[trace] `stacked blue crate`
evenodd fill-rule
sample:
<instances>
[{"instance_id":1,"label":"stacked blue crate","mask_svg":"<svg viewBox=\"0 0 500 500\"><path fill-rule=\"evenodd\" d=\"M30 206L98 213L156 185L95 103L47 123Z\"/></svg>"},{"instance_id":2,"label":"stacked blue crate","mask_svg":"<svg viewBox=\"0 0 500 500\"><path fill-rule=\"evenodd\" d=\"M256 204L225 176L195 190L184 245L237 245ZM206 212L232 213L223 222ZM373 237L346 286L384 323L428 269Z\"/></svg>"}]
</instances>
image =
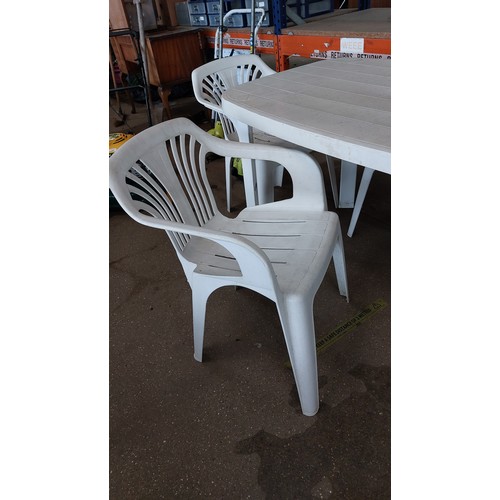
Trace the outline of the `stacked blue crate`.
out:
<instances>
[{"instance_id":1,"label":"stacked blue crate","mask_svg":"<svg viewBox=\"0 0 500 500\"><path fill-rule=\"evenodd\" d=\"M255 0L255 8L264 8L265 14L261 26L266 27L275 25L275 33L280 34L282 28L286 27L286 15L285 11L286 7L295 8L298 15L304 19L327 13L334 11L334 0ZM192 26L208 26L215 27L219 26L220 18L220 0L188 0L188 9ZM226 27L247 27L251 25L251 14L234 14L225 21ZM251 8L252 4L252 0L236 0L228 1L224 0L224 14L233 9L246 8ZM360 0L360 5L370 5L370 0ZM261 16L257 13L255 22L256 24Z\"/></svg>"},{"instance_id":2,"label":"stacked blue crate","mask_svg":"<svg viewBox=\"0 0 500 500\"><path fill-rule=\"evenodd\" d=\"M246 26L244 18L242 14L233 14L224 21L224 26L231 28L237 28ZM218 27L220 23L220 14L209 14L209 25L213 27Z\"/></svg>"},{"instance_id":3,"label":"stacked blue crate","mask_svg":"<svg viewBox=\"0 0 500 500\"><path fill-rule=\"evenodd\" d=\"M208 26L208 19L209 21L208 15L206 11L206 5L204 1L200 1L188 0L188 9L190 16L190 21L192 26Z\"/></svg>"},{"instance_id":4,"label":"stacked blue crate","mask_svg":"<svg viewBox=\"0 0 500 500\"><path fill-rule=\"evenodd\" d=\"M220 18L220 0L188 0L188 8L190 16L190 21L192 26L210 26L215 27L219 26ZM247 26L246 19L243 14L234 14L226 20L225 25L229 27L243 27ZM234 0L232 1L224 1L224 15L230 10L234 9L245 8L245 0Z\"/></svg>"},{"instance_id":5,"label":"stacked blue crate","mask_svg":"<svg viewBox=\"0 0 500 500\"><path fill-rule=\"evenodd\" d=\"M219 26L220 18L220 0L188 0L188 8L192 26L208 26L215 27ZM246 27L251 25L251 14L238 14L233 15L226 19L225 25L228 27ZM266 12L261 25L265 27L272 25L272 4L273 0L255 0L255 8L263 8ZM232 9L251 8L252 0L234 0L230 1L224 1L224 15ZM261 16L256 14L256 24Z\"/></svg>"},{"instance_id":6,"label":"stacked blue crate","mask_svg":"<svg viewBox=\"0 0 500 500\"><path fill-rule=\"evenodd\" d=\"M219 14L220 12L220 1L216 0L211 1L207 0L206 5L208 14ZM226 10L224 6L224 8L224 13Z\"/></svg>"},{"instance_id":7,"label":"stacked blue crate","mask_svg":"<svg viewBox=\"0 0 500 500\"><path fill-rule=\"evenodd\" d=\"M209 25L215 27L219 26L220 20L220 2L216 0L212 1L207 1L207 10L209 17ZM225 26L232 28L241 27L246 27L244 15L240 14L234 14L227 18L225 22ZM232 9L241 8L241 2L237 1L230 2L224 2L224 8L223 15L225 15L228 11Z\"/></svg>"}]
</instances>

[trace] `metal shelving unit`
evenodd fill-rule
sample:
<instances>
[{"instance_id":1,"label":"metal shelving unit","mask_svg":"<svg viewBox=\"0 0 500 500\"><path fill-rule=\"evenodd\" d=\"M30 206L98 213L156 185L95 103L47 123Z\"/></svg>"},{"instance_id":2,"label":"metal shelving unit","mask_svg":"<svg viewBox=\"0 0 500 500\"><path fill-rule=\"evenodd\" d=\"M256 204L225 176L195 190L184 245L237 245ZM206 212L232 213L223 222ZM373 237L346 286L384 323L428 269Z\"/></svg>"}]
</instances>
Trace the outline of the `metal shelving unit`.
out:
<instances>
[{"instance_id":1,"label":"metal shelving unit","mask_svg":"<svg viewBox=\"0 0 500 500\"><path fill-rule=\"evenodd\" d=\"M256 47L257 53L274 54L277 70L282 71L289 67L290 57L297 56L305 58L319 59L343 57L368 58L390 58L391 50L390 8L378 8L338 10L317 20L311 19L304 23L288 26L283 20L283 14L286 10L285 0L273 0L273 17L275 26L261 29ZM232 29L226 36L223 47L239 49L248 48L250 41L249 30L245 29ZM208 47L214 47L215 30L203 29Z\"/></svg>"},{"instance_id":2,"label":"metal shelving unit","mask_svg":"<svg viewBox=\"0 0 500 500\"><path fill-rule=\"evenodd\" d=\"M280 71L289 68L289 58L293 56L315 59L350 57L355 58L389 58L391 53L390 8L362 9L360 10L336 11L330 16L319 20L287 28L286 32L277 37L278 46L276 68Z\"/></svg>"},{"instance_id":3,"label":"metal shelving unit","mask_svg":"<svg viewBox=\"0 0 500 500\"><path fill-rule=\"evenodd\" d=\"M136 60L141 78L142 84L122 86L120 86L109 89L109 94L115 94L121 92L133 90L142 90L144 94L147 111L148 124L152 127L151 101L149 87L149 81L147 75L147 66L142 55L140 44L140 32L130 29L119 29L115 30L109 30L109 38L129 36L133 42L133 46L136 52Z\"/></svg>"}]
</instances>

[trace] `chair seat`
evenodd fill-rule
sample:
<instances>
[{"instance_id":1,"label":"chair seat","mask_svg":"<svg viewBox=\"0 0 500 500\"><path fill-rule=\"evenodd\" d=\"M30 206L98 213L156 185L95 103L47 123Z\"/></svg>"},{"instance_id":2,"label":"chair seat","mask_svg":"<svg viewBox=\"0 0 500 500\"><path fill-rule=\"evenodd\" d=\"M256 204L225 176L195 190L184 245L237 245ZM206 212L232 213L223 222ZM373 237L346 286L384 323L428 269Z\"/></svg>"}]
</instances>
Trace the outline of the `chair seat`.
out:
<instances>
[{"instance_id":1,"label":"chair seat","mask_svg":"<svg viewBox=\"0 0 500 500\"><path fill-rule=\"evenodd\" d=\"M334 246L338 219L337 215L331 212L287 212L267 211L252 208L243 210L237 218L231 219L222 216L213 218L205 227L241 236L251 241L264 251L271 263L282 293L295 293L311 287L311 281L316 282L318 276L322 277L330 262ZM196 273L223 276L241 276L238 264L229 252L212 241L195 238L187 245L183 253L184 257L197 264Z\"/></svg>"}]
</instances>

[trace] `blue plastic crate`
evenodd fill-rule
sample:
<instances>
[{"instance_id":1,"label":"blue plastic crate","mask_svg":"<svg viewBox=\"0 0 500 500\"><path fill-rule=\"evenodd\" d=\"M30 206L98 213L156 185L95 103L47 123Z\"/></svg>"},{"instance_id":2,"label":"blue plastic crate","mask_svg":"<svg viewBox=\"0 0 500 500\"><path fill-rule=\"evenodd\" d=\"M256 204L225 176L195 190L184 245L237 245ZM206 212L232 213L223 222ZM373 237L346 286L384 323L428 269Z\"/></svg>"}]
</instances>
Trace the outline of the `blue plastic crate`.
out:
<instances>
[{"instance_id":1,"label":"blue plastic crate","mask_svg":"<svg viewBox=\"0 0 500 500\"><path fill-rule=\"evenodd\" d=\"M241 27L245 27L245 20L242 14L234 14L228 17L224 23L225 26L230 27L236 28ZM219 26L220 18L220 14L208 14L210 26Z\"/></svg>"},{"instance_id":2,"label":"blue plastic crate","mask_svg":"<svg viewBox=\"0 0 500 500\"><path fill-rule=\"evenodd\" d=\"M255 0L255 7L258 8L262 8L266 11L269 11L269 1L267 0ZM252 6L252 0L245 0L245 8L251 8Z\"/></svg>"},{"instance_id":3,"label":"blue plastic crate","mask_svg":"<svg viewBox=\"0 0 500 500\"><path fill-rule=\"evenodd\" d=\"M266 12L262 21L261 26L266 27L271 26L271 17L269 12ZM251 25L251 14L246 14L247 27ZM256 13L255 18L255 26L260 18L260 13Z\"/></svg>"},{"instance_id":4,"label":"blue plastic crate","mask_svg":"<svg viewBox=\"0 0 500 500\"><path fill-rule=\"evenodd\" d=\"M206 14L191 14L190 16L191 26L208 26L208 15Z\"/></svg>"},{"instance_id":5,"label":"blue plastic crate","mask_svg":"<svg viewBox=\"0 0 500 500\"><path fill-rule=\"evenodd\" d=\"M210 2L206 2L207 13L210 14L219 14L220 10L220 2L216 1L208 1Z\"/></svg>"},{"instance_id":6,"label":"blue plastic crate","mask_svg":"<svg viewBox=\"0 0 500 500\"><path fill-rule=\"evenodd\" d=\"M206 13L206 6L204 1L197 1L193 2L192 1L188 2L188 9L190 14L202 14Z\"/></svg>"}]
</instances>

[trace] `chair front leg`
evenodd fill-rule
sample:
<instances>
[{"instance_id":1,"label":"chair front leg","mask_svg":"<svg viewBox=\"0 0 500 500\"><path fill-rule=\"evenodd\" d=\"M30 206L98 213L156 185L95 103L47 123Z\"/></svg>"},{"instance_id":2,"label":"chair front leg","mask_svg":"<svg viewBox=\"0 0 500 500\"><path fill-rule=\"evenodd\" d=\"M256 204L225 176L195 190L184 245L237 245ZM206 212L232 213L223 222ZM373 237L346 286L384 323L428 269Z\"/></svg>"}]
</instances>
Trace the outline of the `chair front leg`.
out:
<instances>
[{"instance_id":1,"label":"chair front leg","mask_svg":"<svg viewBox=\"0 0 500 500\"><path fill-rule=\"evenodd\" d=\"M302 412L305 416L312 416L316 414L319 407L319 398L316 349L313 314L313 300L308 297L289 296L284 298L283 303L277 307L280 316L289 355L299 396Z\"/></svg>"},{"instance_id":2,"label":"chair front leg","mask_svg":"<svg viewBox=\"0 0 500 500\"><path fill-rule=\"evenodd\" d=\"M215 287L207 280L203 279L203 276L197 276L195 273L191 281L192 295L193 328L194 350L194 357L197 361L202 362L203 354L203 349L204 333L206 313L206 307L208 299L211 294L217 287Z\"/></svg>"}]
</instances>

